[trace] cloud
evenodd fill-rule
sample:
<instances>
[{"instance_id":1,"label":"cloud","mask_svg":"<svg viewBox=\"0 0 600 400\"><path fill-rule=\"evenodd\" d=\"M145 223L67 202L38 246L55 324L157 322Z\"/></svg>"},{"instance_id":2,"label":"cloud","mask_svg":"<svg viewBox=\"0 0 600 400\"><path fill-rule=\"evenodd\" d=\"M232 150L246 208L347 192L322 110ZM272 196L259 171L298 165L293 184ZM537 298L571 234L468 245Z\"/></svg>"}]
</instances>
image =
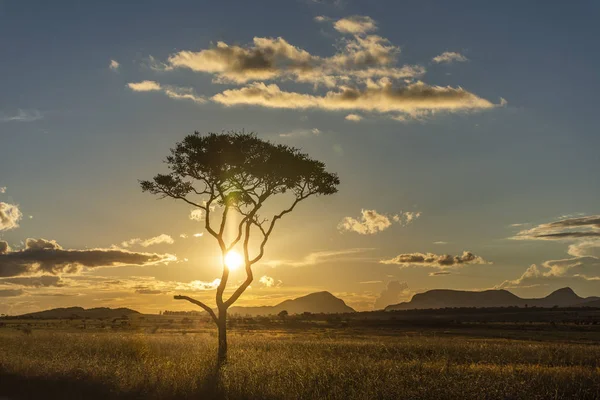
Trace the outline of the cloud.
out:
<instances>
[{"instance_id":1,"label":"cloud","mask_svg":"<svg viewBox=\"0 0 600 400\"><path fill-rule=\"evenodd\" d=\"M191 211L190 210L189 219L191 220L198 221L202 221L204 218L204 214L203 210L199 209L195 209Z\"/></svg>"},{"instance_id":2,"label":"cloud","mask_svg":"<svg viewBox=\"0 0 600 400\"><path fill-rule=\"evenodd\" d=\"M594 238L600 238L600 215L590 215L592 216L569 217L548 223L541 224L530 229L522 230L510 239L523 240L576 240Z\"/></svg>"},{"instance_id":3,"label":"cloud","mask_svg":"<svg viewBox=\"0 0 600 400\"><path fill-rule=\"evenodd\" d=\"M439 64L440 63L465 62L469 60L463 55L457 52L445 52L433 58L432 61Z\"/></svg>"},{"instance_id":4,"label":"cloud","mask_svg":"<svg viewBox=\"0 0 600 400\"><path fill-rule=\"evenodd\" d=\"M11 250L9 244L8 246L8 242L4 241L0 241L0 255L3 254L7 253Z\"/></svg>"},{"instance_id":5,"label":"cloud","mask_svg":"<svg viewBox=\"0 0 600 400\"><path fill-rule=\"evenodd\" d=\"M130 240L122 242L121 245L126 248L135 245L139 245L143 247L148 247L153 245L162 244L174 244L174 239L170 235L162 234L157 236L143 240L139 238L130 239Z\"/></svg>"},{"instance_id":6,"label":"cloud","mask_svg":"<svg viewBox=\"0 0 600 400\"><path fill-rule=\"evenodd\" d=\"M22 219L22 213L20 210L18 205L11 204L3 202L0 202L0 231L4 231L13 229L19 226L18 222Z\"/></svg>"},{"instance_id":7,"label":"cloud","mask_svg":"<svg viewBox=\"0 0 600 400\"><path fill-rule=\"evenodd\" d=\"M568 249L568 254L577 257L589 257L600 258L600 240L595 241L585 241L573 244L570 245Z\"/></svg>"},{"instance_id":8,"label":"cloud","mask_svg":"<svg viewBox=\"0 0 600 400\"><path fill-rule=\"evenodd\" d=\"M159 290L144 288L140 288L135 290L135 293L147 295L152 295L161 294L165 293L163 291Z\"/></svg>"},{"instance_id":9,"label":"cloud","mask_svg":"<svg viewBox=\"0 0 600 400\"><path fill-rule=\"evenodd\" d=\"M363 118L363 117L357 114L349 114L344 118L349 121L358 122L362 120Z\"/></svg>"},{"instance_id":10,"label":"cloud","mask_svg":"<svg viewBox=\"0 0 600 400\"><path fill-rule=\"evenodd\" d=\"M295 260L272 260L264 262L263 264L272 267L276 267L284 265L294 267L301 267L318 264L334 259L337 260L352 260L356 259L355 255L361 253L371 250L373 250L368 248L350 248L352 249L335 250L331 250L315 252L310 253L301 260L293 261ZM348 257L341 257L346 256Z\"/></svg>"},{"instance_id":11,"label":"cloud","mask_svg":"<svg viewBox=\"0 0 600 400\"><path fill-rule=\"evenodd\" d=\"M429 273L428 276L438 276L449 275L452 273L448 271L434 271Z\"/></svg>"},{"instance_id":12,"label":"cloud","mask_svg":"<svg viewBox=\"0 0 600 400\"><path fill-rule=\"evenodd\" d=\"M127 85L133 90L139 92L160 91L175 99L182 98L202 103L208 99L225 106L248 105L285 109L317 109L327 111L358 111L391 115L386 116L402 122L431 116L435 113L452 113L490 109L504 104L495 104L460 87L437 86L414 80L422 77L427 72L422 65L402 65L397 62L402 50L386 38L372 33L377 29L377 23L369 16L352 16L336 20L317 15L315 22L331 22L336 30L345 35L338 40L337 52L327 56L318 56L290 43L282 37L254 37L251 43L244 45L234 45L219 41L213 47L197 50L183 50L171 54L164 63L150 57L152 68L166 72L178 69L188 69L195 72L212 75L214 83L243 85L217 93L208 98L195 95L191 88L177 88L164 86L154 81L144 81ZM317 94L298 91L283 91L278 84L269 81L291 81L301 84L311 84ZM326 92L320 91L320 87L327 88Z\"/></svg>"},{"instance_id":13,"label":"cloud","mask_svg":"<svg viewBox=\"0 0 600 400\"><path fill-rule=\"evenodd\" d=\"M0 187L0 194L2 194L6 193L7 188L5 187Z\"/></svg>"},{"instance_id":14,"label":"cloud","mask_svg":"<svg viewBox=\"0 0 600 400\"><path fill-rule=\"evenodd\" d=\"M422 215L422 213L420 212L413 212L409 211L407 212L403 212L401 211L400 213L393 216L394 221L399 223L404 226L411 224L411 223Z\"/></svg>"},{"instance_id":15,"label":"cloud","mask_svg":"<svg viewBox=\"0 0 600 400\"><path fill-rule=\"evenodd\" d=\"M357 219L350 217L345 217L338 226L338 229L342 231L350 231L365 235L378 233L385 230L390 227L392 223L388 217L382 214L380 214L375 210L370 210L362 209L361 212L362 216Z\"/></svg>"},{"instance_id":16,"label":"cloud","mask_svg":"<svg viewBox=\"0 0 600 400\"><path fill-rule=\"evenodd\" d=\"M386 215L378 213L376 210L371 210L361 209L361 216L357 219L350 217L345 217L338 226L339 231L350 231L365 235L378 233L385 230L391 226L393 221L405 226L409 224L421 215L421 212L401 212L390 217Z\"/></svg>"},{"instance_id":17,"label":"cloud","mask_svg":"<svg viewBox=\"0 0 600 400\"><path fill-rule=\"evenodd\" d=\"M172 99L183 100L189 100L198 103L205 103L207 100L200 96L197 96L192 88L169 86L171 85L164 86L154 81L145 80L145 81L134 83L128 83L127 85L132 91L139 92L147 92L158 91L163 93Z\"/></svg>"},{"instance_id":18,"label":"cloud","mask_svg":"<svg viewBox=\"0 0 600 400\"><path fill-rule=\"evenodd\" d=\"M377 25L375 21L371 18L367 16L360 16L356 15L340 19L334 23L334 29L342 33L353 34L363 34L372 31L377 30Z\"/></svg>"},{"instance_id":19,"label":"cloud","mask_svg":"<svg viewBox=\"0 0 600 400\"><path fill-rule=\"evenodd\" d=\"M109 69L114 70L112 71L117 71L119 68L120 67L120 63L113 59L112 58L109 64Z\"/></svg>"},{"instance_id":20,"label":"cloud","mask_svg":"<svg viewBox=\"0 0 600 400\"><path fill-rule=\"evenodd\" d=\"M135 83L128 83L127 86L132 90L137 92L160 91L162 88L160 84L154 81L153 81L146 80L141 82Z\"/></svg>"},{"instance_id":21,"label":"cloud","mask_svg":"<svg viewBox=\"0 0 600 400\"><path fill-rule=\"evenodd\" d=\"M43 116L41 112L37 110L29 110L19 109L16 114L6 115L8 114L0 114L0 122L31 122L39 120L43 118Z\"/></svg>"},{"instance_id":22,"label":"cloud","mask_svg":"<svg viewBox=\"0 0 600 400\"><path fill-rule=\"evenodd\" d=\"M282 282L282 281L279 280L277 281L273 278L266 275L263 275L259 280L260 283L269 288L273 287L277 287L281 286Z\"/></svg>"},{"instance_id":23,"label":"cloud","mask_svg":"<svg viewBox=\"0 0 600 400\"><path fill-rule=\"evenodd\" d=\"M407 300L407 296L411 294L408 288L408 284L406 282L394 281L390 281L385 289L381 292L379 296L376 300L374 304L374 310L383 309L389 305L393 304L397 304L403 300L403 298Z\"/></svg>"},{"instance_id":24,"label":"cloud","mask_svg":"<svg viewBox=\"0 0 600 400\"><path fill-rule=\"evenodd\" d=\"M27 238L24 250L5 252L0 255L0 277L9 277L23 275L31 275L44 273L53 274L62 274L77 273L83 268L90 268L132 265L152 265L176 260L175 256L168 254L144 253L118 249L102 249L68 250L62 248L56 241L43 239L35 239Z\"/></svg>"},{"instance_id":25,"label":"cloud","mask_svg":"<svg viewBox=\"0 0 600 400\"><path fill-rule=\"evenodd\" d=\"M64 283L59 276L53 275L41 275L43 276L26 277L22 277L6 278L0 279L0 284L4 283L29 287L60 287L64 286Z\"/></svg>"},{"instance_id":26,"label":"cloud","mask_svg":"<svg viewBox=\"0 0 600 400\"><path fill-rule=\"evenodd\" d=\"M323 132L317 128L313 128L311 129L300 129L291 131L291 132L279 134L280 137L299 137L314 136L318 136Z\"/></svg>"},{"instance_id":27,"label":"cloud","mask_svg":"<svg viewBox=\"0 0 600 400\"><path fill-rule=\"evenodd\" d=\"M217 74L220 80L231 82L242 83L251 80L259 80L272 79L290 73L302 74L303 71L312 69L319 58L312 55L306 51L292 45L282 38L266 38L254 37L252 45L247 47L231 46L222 41L218 42L216 47L195 52L191 51L181 51L172 55L168 59L168 69L179 68L187 68L197 72L201 72Z\"/></svg>"},{"instance_id":28,"label":"cloud","mask_svg":"<svg viewBox=\"0 0 600 400\"><path fill-rule=\"evenodd\" d=\"M21 289L0 289L0 298L5 297L16 297L20 296L24 294L24 291Z\"/></svg>"},{"instance_id":29,"label":"cloud","mask_svg":"<svg viewBox=\"0 0 600 400\"><path fill-rule=\"evenodd\" d=\"M448 244L448 242L442 241L436 241L432 243L439 245L444 245Z\"/></svg>"},{"instance_id":30,"label":"cloud","mask_svg":"<svg viewBox=\"0 0 600 400\"><path fill-rule=\"evenodd\" d=\"M388 113L392 112L409 114L423 110L430 110L451 112L489 109L497 106L486 100L481 98L461 88L430 86L420 81L400 87L393 87L388 79L383 79L376 83L371 81L371 85L364 89L360 89L349 87L342 87L336 91L330 91L322 96L283 91L275 84L267 85L261 82L256 82L240 89L229 89L213 96L212 100L227 106L242 105L251 105L269 108L292 109L319 109L333 111L356 110L381 113Z\"/></svg>"},{"instance_id":31,"label":"cloud","mask_svg":"<svg viewBox=\"0 0 600 400\"><path fill-rule=\"evenodd\" d=\"M489 264L489 262L478 256L468 251L464 251L461 256L454 256L447 254L439 255L431 253L411 253L401 254L391 259L384 260L380 260L380 263L385 264L391 264L400 265L404 267L411 266L420 266L435 267L443 269L456 267L460 267L467 264Z\"/></svg>"}]
</instances>

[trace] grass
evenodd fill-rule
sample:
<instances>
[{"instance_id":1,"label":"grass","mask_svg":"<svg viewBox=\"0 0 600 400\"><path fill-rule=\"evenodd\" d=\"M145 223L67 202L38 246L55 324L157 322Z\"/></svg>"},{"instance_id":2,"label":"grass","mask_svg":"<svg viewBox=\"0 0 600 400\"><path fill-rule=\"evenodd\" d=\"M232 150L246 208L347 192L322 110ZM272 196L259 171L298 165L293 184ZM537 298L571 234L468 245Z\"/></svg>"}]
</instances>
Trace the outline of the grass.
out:
<instances>
[{"instance_id":1,"label":"grass","mask_svg":"<svg viewBox=\"0 0 600 400\"><path fill-rule=\"evenodd\" d=\"M230 362L220 371L215 371L216 339L213 332L192 334L117 332L67 332L35 329L29 336L13 329L0 329L0 394L13 398L150 398L163 399L212 398L237 399L454 399L458 398L509 399L600 398L600 344L539 341L414 334L382 335L372 332L349 336L342 330L310 330L292 333L265 331L249 333L233 332L230 336Z\"/></svg>"}]
</instances>

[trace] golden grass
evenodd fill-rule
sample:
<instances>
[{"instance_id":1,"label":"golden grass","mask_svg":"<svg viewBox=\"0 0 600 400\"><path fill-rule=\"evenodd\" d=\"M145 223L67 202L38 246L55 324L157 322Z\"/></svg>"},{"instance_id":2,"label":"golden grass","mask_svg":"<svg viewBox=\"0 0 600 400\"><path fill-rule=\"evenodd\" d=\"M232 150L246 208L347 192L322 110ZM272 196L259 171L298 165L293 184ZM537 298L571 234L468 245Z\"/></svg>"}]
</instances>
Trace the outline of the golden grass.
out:
<instances>
[{"instance_id":1,"label":"golden grass","mask_svg":"<svg viewBox=\"0 0 600 400\"><path fill-rule=\"evenodd\" d=\"M230 336L230 361L219 373L215 373L216 339L208 334L152 334L104 332L90 333L35 331L30 336L14 331L0 330L0 393L15 398L33 398L41 396L61 396L65 398L161 398L294 399L454 399L458 398L507 399L600 398L600 345L450 337L364 335L352 338L311 333L279 334L260 333Z\"/></svg>"}]
</instances>

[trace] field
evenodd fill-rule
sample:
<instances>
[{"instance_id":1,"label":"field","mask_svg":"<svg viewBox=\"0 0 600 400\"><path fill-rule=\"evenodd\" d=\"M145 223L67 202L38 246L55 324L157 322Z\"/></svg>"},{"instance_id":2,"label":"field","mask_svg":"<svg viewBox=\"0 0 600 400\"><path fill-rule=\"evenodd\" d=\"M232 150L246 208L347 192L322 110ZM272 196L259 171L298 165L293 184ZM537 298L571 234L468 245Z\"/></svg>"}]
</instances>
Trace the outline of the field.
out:
<instances>
[{"instance_id":1,"label":"field","mask_svg":"<svg viewBox=\"0 0 600 400\"><path fill-rule=\"evenodd\" d=\"M222 370L215 371L216 339L213 327L202 319L177 316L138 316L126 321L84 321L78 320L34 321L8 320L0 328L0 395L10 399L31 398L56 398L257 399L447 399L466 398L489 399L546 399L565 398L600 399L600 336L596 324L584 327L540 323L514 324L463 324L433 328L407 324L377 327L332 320L288 321L245 319L233 320L230 336L230 360Z\"/></svg>"}]
</instances>

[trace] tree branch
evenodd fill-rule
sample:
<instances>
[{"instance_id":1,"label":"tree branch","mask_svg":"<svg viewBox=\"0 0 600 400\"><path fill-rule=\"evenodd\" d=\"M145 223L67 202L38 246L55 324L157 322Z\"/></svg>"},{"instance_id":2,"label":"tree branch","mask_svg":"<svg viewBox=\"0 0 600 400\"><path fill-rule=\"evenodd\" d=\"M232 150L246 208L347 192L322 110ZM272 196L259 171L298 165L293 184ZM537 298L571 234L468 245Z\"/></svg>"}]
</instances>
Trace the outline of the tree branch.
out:
<instances>
[{"instance_id":1,"label":"tree branch","mask_svg":"<svg viewBox=\"0 0 600 400\"><path fill-rule=\"evenodd\" d=\"M218 323L218 319L214 312L210 307L203 303L197 300L187 296L178 295L174 295L174 299L179 300L186 300L196 305L197 305L206 311L212 318L215 323Z\"/></svg>"}]
</instances>

